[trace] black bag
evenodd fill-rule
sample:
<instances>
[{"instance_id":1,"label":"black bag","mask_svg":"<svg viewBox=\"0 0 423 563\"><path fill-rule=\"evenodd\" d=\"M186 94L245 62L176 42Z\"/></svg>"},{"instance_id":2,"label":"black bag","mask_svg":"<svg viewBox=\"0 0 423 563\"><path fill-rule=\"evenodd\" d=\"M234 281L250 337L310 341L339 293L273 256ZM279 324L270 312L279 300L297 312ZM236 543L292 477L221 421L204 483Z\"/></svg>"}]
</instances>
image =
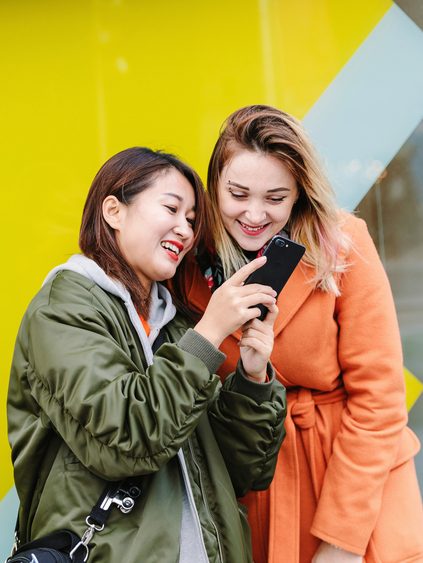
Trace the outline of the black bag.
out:
<instances>
[{"instance_id":1,"label":"black bag","mask_svg":"<svg viewBox=\"0 0 423 563\"><path fill-rule=\"evenodd\" d=\"M108 484L86 519L87 528L81 538L69 530L60 530L19 546L18 538L18 521L15 530L15 546L10 557L6 561L6 563L84 563L88 560L89 552L89 544L94 534L103 530L107 521L113 506L117 506L121 512L125 514L130 512L141 492L139 485L131 480L127 479L118 483Z\"/></svg>"},{"instance_id":2,"label":"black bag","mask_svg":"<svg viewBox=\"0 0 423 563\"><path fill-rule=\"evenodd\" d=\"M80 550L79 548L74 551L71 556L70 554L79 543L82 548L81 539L73 532L66 530L60 530L23 545L10 557L6 561L6 563L82 563L87 560L88 554L88 550L84 549Z\"/></svg>"}]
</instances>

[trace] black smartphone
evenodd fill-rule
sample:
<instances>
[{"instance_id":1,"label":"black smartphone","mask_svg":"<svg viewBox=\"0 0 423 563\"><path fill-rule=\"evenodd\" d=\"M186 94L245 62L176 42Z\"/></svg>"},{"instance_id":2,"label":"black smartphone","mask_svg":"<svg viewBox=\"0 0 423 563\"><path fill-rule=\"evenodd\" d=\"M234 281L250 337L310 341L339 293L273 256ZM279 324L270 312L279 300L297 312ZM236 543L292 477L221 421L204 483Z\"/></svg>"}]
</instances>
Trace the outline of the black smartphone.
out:
<instances>
[{"instance_id":1,"label":"black smartphone","mask_svg":"<svg viewBox=\"0 0 423 563\"><path fill-rule=\"evenodd\" d=\"M257 283L270 286L279 294L304 254L305 250L304 246L280 235L276 235L270 241L264 253L267 258L266 263L260 268L254 272L246 279L245 284ZM262 304L255 305L262 311L258 319L263 320L269 310Z\"/></svg>"}]
</instances>

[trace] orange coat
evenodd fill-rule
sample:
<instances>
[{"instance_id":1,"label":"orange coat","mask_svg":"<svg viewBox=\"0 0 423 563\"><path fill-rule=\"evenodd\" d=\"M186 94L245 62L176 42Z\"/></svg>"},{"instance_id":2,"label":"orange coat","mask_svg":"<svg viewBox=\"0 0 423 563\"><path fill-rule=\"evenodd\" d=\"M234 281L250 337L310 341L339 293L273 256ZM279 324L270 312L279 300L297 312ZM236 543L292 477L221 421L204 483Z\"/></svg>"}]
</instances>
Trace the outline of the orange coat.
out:
<instances>
[{"instance_id":1,"label":"orange coat","mask_svg":"<svg viewBox=\"0 0 423 563\"><path fill-rule=\"evenodd\" d=\"M350 269L342 276L341 297L320 291L310 281L314 271L302 263L296 269L278 299L279 315L275 325L275 344L271 359L279 379L288 389L287 435L280 452L275 477L269 491L250 493L242 500L248 507L256 563L309 563L321 540L365 556L365 561L374 563L423 561L423 515L413 458L419 449L418 439L407 426L401 345L393 299L387 278L364 221L347 215L345 228L352 240L352 248L347 259ZM206 308L210 293L199 269L192 268L188 282L190 302L202 310ZM220 374L224 376L234 369L239 353L238 343L240 336L239 331L225 340L221 348L228 356Z\"/></svg>"}]
</instances>

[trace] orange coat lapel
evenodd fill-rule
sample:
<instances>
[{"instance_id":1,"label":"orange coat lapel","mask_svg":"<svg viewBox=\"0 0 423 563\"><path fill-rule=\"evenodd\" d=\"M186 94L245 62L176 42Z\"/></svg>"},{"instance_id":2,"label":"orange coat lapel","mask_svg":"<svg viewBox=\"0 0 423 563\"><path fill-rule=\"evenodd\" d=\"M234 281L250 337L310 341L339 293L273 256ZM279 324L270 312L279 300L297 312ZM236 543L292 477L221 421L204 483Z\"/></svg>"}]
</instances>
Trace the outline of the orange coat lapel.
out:
<instances>
[{"instance_id":1,"label":"orange coat lapel","mask_svg":"<svg viewBox=\"0 0 423 563\"><path fill-rule=\"evenodd\" d=\"M279 313L275 324L274 331L276 336L282 331L311 293L315 289L316 285L312 280L314 273L314 269L302 263L297 267L294 271L279 296L277 303L279 309Z\"/></svg>"}]
</instances>

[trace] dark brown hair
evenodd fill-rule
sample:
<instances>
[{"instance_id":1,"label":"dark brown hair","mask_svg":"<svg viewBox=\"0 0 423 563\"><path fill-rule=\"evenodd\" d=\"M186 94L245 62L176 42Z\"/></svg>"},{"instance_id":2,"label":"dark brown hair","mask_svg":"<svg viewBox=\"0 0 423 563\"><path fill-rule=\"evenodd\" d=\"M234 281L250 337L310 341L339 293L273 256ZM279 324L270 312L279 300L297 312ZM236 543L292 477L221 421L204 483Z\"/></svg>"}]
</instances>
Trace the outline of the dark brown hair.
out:
<instances>
[{"instance_id":1,"label":"dark brown hair","mask_svg":"<svg viewBox=\"0 0 423 563\"><path fill-rule=\"evenodd\" d=\"M84 207L79 239L79 246L84 254L95 261L108 275L120 281L128 290L135 306L142 315L148 316L148 295L134 271L122 255L117 243L114 229L108 225L103 216L102 205L106 197L112 195L126 205L130 205L136 196L149 187L161 173L165 173L173 168L182 174L194 189L196 210L194 228L194 249L203 238L206 220L206 212L204 188L200 178L194 170L171 154L142 147L134 147L122 151L113 156L100 168L93 181ZM183 282L186 263L186 256L178 268L170 288L176 307L186 314L191 314Z\"/></svg>"}]
</instances>

